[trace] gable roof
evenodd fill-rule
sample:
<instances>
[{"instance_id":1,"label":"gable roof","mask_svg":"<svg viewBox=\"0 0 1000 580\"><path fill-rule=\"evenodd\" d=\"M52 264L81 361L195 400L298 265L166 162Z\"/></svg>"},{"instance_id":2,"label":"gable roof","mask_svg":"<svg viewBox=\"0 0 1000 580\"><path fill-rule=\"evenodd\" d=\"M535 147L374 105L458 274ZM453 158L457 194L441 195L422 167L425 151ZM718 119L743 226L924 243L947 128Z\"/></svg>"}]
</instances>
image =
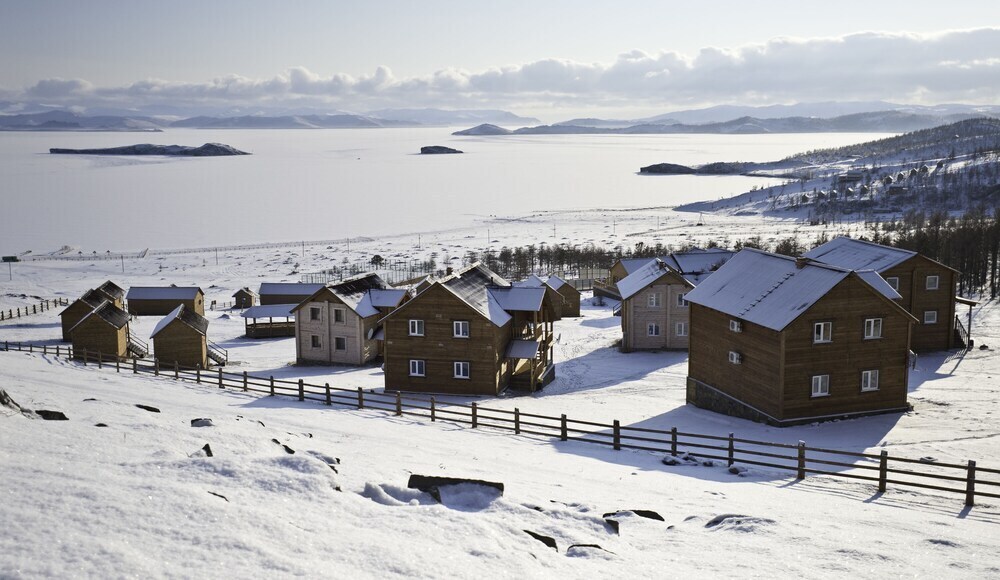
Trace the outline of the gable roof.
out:
<instances>
[{"instance_id":1,"label":"gable roof","mask_svg":"<svg viewBox=\"0 0 1000 580\"><path fill-rule=\"evenodd\" d=\"M120 329L126 326L129 320L129 314L124 310L116 306L112 302L105 300L102 304L80 319L69 331L71 333L85 321L95 317L105 322L116 329Z\"/></svg>"},{"instance_id":2,"label":"gable roof","mask_svg":"<svg viewBox=\"0 0 1000 580\"><path fill-rule=\"evenodd\" d=\"M181 304L158 322L149 338L154 338L165 328L176 320L190 327L203 336L207 334L207 330L209 322L206 318Z\"/></svg>"},{"instance_id":3,"label":"gable roof","mask_svg":"<svg viewBox=\"0 0 1000 580\"><path fill-rule=\"evenodd\" d=\"M82 303L92 310L100 306L107 299L106 295L95 289L91 289L78 299L74 301L62 311L60 313L60 317L72 308L76 307L78 303Z\"/></svg>"},{"instance_id":4,"label":"gable roof","mask_svg":"<svg viewBox=\"0 0 1000 580\"><path fill-rule=\"evenodd\" d=\"M237 297L241 293L245 293L255 297L259 295L248 287L242 287L233 294L232 297Z\"/></svg>"},{"instance_id":5,"label":"gable roof","mask_svg":"<svg viewBox=\"0 0 1000 580\"><path fill-rule=\"evenodd\" d=\"M264 282L260 284L258 296L273 295L286 295L307 297L310 296L325 286L324 284L284 283L272 283Z\"/></svg>"},{"instance_id":6,"label":"gable roof","mask_svg":"<svg viewBox=\"0 0 1000 580\"><path fill-rule=\"evenodd\" d=\"M864 273L809 260L801 261L800 268L795 259L754 249L743 249L710 277L686 295L686 300L773 330L781 331L847 277L855 275L878 295L904 313L903 309L891 301L901 297L873 272Z\"/></svg>"},{"instance_id":7,"label":"gable roof","mask_svg":"<svg viewBox=\"0 0 1000 580\"><path fill-rule=\"evenodd\" d=\"M405 290L391 290L382 278L374 273L365 273L328 285L323 285L293 308L293 312L302 308L308 303L315 301L316 297L326 293L332 294L363 318L379 314L377 302L391 307L396 306L406 292ZM398 299L392 303L393 296Z\"/></svg>"},{"instance_id":8,"label":"gable roof","mask_svg":"<svg viewBox=\"0 0 1000 580\"><path fill-rule=\"evenodd\" d=\"M653 258L641 267L635 270L616 284L623 300L628 299L663 277L673 274L686 283L689 287L694 287L694 284L682 277L678 271L659 258Z\"/></svg>"},{"instance_id":9,"label":"gable roof","mask_svg":"<svg viewBox=\"0 0 1000 580\"><path fill-rule=\"evenodd\" d=\"M491 288L487 290L496 301L500 307L509 312L515 311L538 312L542 308L546 290L546 287L521 287L499 288Z\"/></svg>"},{"instance_id":10,"label":"gable roof","mask_svg":"<svg viewBox=\"0 0 1000 580\"><path fill-rule=\"evenodd\" d=\"M727 261L734 256L736 252L719 248L693 249L682 252L678 252L656 257L621 259L620 261L628 276L632 274L653 260L661 260L679 273L692 284L696 285Z\"/></svg>"},{"instance_id":11,"label":"gable roof","mask_svg":"<svg viewBox=\"0 0 1000 580\"><path fill-rule=\"evenodd\" d=\"M842 236L833 239L803 254L807 258L821 262L855 270L869 269L882 272L895 266L915 256L917 252L895 248Z\"/></svg>"},{"instance_id":12,"label":"gable roof","mask_svg":"<svg viewBox=\"0 0 1000 580\"><path fill-rule=\"evenodd\" d=\"M175 286L157 287L148 287L134 286L129 289L127 296L127 300L184 300L195 299L198 294L203 294L202 290L198 287L179 287Z\"/></svg>"},{"instance_id":13,"label":"gable roof","mask_svg":"<svg viewBox=\"0 0 1000 580\"><path fill-rule=\"evenodd\" d=\"M120 287L109 280L98 287L97 289L113 299L121 299L125 297L125 291Z\"/></svg>"}]
</instances>

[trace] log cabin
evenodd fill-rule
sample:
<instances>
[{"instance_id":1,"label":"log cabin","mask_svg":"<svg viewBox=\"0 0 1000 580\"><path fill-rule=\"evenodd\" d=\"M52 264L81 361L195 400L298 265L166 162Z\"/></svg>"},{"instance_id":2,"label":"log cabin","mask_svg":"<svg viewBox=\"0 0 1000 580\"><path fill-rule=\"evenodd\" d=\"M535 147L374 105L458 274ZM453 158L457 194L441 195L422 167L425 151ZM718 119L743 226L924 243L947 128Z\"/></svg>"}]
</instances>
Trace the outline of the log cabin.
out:
<instances>
[{"instance_id":1,"label":"log cabin","mask_svg":"<svg viewBox=\"0 0 1000 580\"><path fill-rule=\"evenodd\" d=\"M288 283L270 283L266 282L260 284L258 295L260 305L299 304L304 300L316 292L323 288L324 284Z\"/></svg>"},{"instance_id":2,"label":"log cabin","mask_svg":"<svg viewBox=\"0 0 1000 580\"><path fill-rule=\"evenodd\" d=\"M687 349L689 345L690 311L686 296L695 286L678 271L659 258L654 258L618 282L617 287L622 300L620 308L622 335L621 351Z\"/></svg>"},{"instance_id":3,"label":"log cabin","mask_svg":"<svg viewBox=\"0 0 1000 580\"><path fill-rule=\"evenodd\" d=\"M131 356L138 358L146 356L148 348L144 343L131 336L129 329L129 314L107 300L82 318L70 330L74 358L81 359L95 360L99 358L105 360L123 360Z\"/></svg>"},{"instance_id":4,"label":"log cabin","mask_svg":"<svg viewBox=\"0 0 1000 580\"><path fill-rule=\"evenodd\" d=\"M177 306L182 304L200 315L204 315L204 293L199 287L179 287L175 286L157 287L142 287L132 286L126 296L128 312L133 315L166 315L172 312Z\"/></svg>"},{"instance_id":5,"label":"log cabin","mask_svg":"<svg viewBox=\"0 0 1000 580\"><path fill-rule=\"evenodd\" d=\"M900 304L918 320L912 331L911 348L917 352L947 350L957 347L956 336L960 334L961 323L956 316L956 294L958 271L915 252L845 237L838 237L805 253L805 257L821 262L849 269L872 269L879 273L901 296Z\"/></svg>"},{"instance_id":6,"label":"log cabin","mask_svg":"<svg viewBox=\"0 0 1000 580\"><path fill-rule=\"evenodd\" d=\"M252 307L258 304L259 300L259 295L248 287L243 287L235 292L232 296L234 300L234 308L240 309L244 309Z\"/></svg>"},{"instance_id":7,"label":"log cabin","mask_svg":"<svg viewBox=\"0 0 1000 580\"><path fill-rule=\"evenodd\" d=\"M192 311L184 305L179 305L173 311L158 322L150 337L153 343L154 356L162 364L175 364L183 368L208 368L210 359L219 364L226 364L218 349L210 352L207 332L209 321L204 317Z\"/></svg>"},{"instance_id":8,"label":"log cabin","mask_svg":"<svg viewBox=\"0 0 1000 580\"><path fill-rule=\"evenodd\" d=\"M780 426L881 413L906 411L911 327L917 320L898 303L900 295L873 270L856 271L800 258L792 258L745 248L688 294L691 328L687 402L705 409Z\"/></svg>"},{"instance_id":9,"label":"log cabin","mask_svg":"<svg viewBox=\"0 0 1000 580\"><path fill-rule=\"evenodd\" d=\"M62 336L62 341L71 341L71 336L70 331L82 318L90 313L108 299L105 294L95 289L90 289L83 296L72 303L60 313Z\"/></svg>"},{"instance_id":10,"label":"log cabin","mask_svg":"<svg viewBox=\"0 0 1000 580\"><path fill-rule=\"evenodd\" d=\"M382 319L384 337L385 389L429 393L496 395L510 387L535 391L554 379L553 350L553 308L544 288L516 287L478 262L437 281Z\"/></svg>"},{"instance_id":11,"label":"log cabin","mask_svg":"<svg viewBox=\"0 0 1000 580\"><path fill-rule=\"evenodd\" d=\"M367 363L381 354L381 335L379 321L410 298L407 290L391 288L377 274L367 273L336 283L325 285L297 305L292 311L295 318L296 358L298 364L342 364L359 365Z\"/></svg>"}]
</instances>

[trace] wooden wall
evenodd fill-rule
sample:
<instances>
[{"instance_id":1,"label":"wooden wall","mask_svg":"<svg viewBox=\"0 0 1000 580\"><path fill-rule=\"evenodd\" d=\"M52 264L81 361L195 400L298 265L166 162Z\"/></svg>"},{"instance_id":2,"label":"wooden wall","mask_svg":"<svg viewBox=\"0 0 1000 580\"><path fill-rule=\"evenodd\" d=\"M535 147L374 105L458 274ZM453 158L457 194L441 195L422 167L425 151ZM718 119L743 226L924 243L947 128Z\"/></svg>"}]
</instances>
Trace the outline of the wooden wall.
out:
<instances>
[{"instance_id":1,"label":"wooden wall","mask_svg":"<svg viewBox=\"0 0 1000 580\"><path fill-rule=\"evenodd\" d=\"M688 336L677 336L675 330L676 323L681 322L689 323L690 319L690 307L677 307L677 295L688 292L691 288L673 274L663 277L623 302L621 313L623 337L622 350L628 352L637 350L688 349L690 334L690 323L688 330ZM648 325L651 321L660 325L660 336L648 336ZM660 306L654 307L649 306L648 298L651 293L658 293L660 297Z\"/></svg>"},{"instance_id":2,"label":"wooden wall","mask_svg":"<svg viewBox=\"0 0 1000 580\"><path fill-rule=\"evenodd\" d=\"M564 284L559 288L558 292L562 298L562 306L561 317L580 317L581 295L579 290L568 284Z\"/></svg>"},{"instance_id":3,"label":"wooden wall","mask_svg":"<svg viewBox=\"0 0 1000 580\"><path fill-rule=\"evenodd\" d=\"M78 324L71 335L74 357L81 358L85 349L88 358L96 358L99 351L105 360L112 360L114 356L123 359L127 357L127 326L117 329L99 317L94 315Z\"/></svg>"},{"instance_id":4,"label":"wooden wall","mask_svg":"<svg viewBox=\"0 0 1000 580\"><path fill-rule=\"evenodd\" d=\"M81 300L77 299L60 314L62 331L62 339L70 342L71 338L69 331L74 326L85 316L94 310L94 307Z\"/></svg>"},{"instance_id":5,"label":"wooden wall","mask_svg":"<svg viewBox=\"0 0 1000 580\"><path fill-rule=\"evenodd\" d=\"M901 304L921 322L914 324L911 347L915 351L934 351L951 349L954 345L954 325L957 276L954 271L923 256L917 255L902 263L881 273L884 278L899 277L899 292L902 297ZM924 314L926 310L936 310L938 316L936 324L923 324ZM939 275L939 285L937 290L926 290L926 278L931 275Z\"/></svg>"},{"instance_id":6,"label":"wooden wall","mask_svg":"<svg viewBox=\"0 0 1000 580\"><path fill-rule=\"evenodd\" d=\"M379 315L362 318L338 297L330 292L325 292L295 312L297 362L301 364L342 364L361 365L371 360L379 354L379 341L367 339L368 333L377 323ZM339 351L334 348L337 337L345 339L347 349ZM343 322L335 322L334 312L338 309L343 310ZM311 308L319 308L320 320L311 320ZM312 347L312 336L320 336L320 347Z\"/></svg>"},{"instance_id":7,"label":"wooden wall","mask_svg":"<svg viewBox=\"0 0 1000 580\"><path fill-rule=\"evenodd\" d=\"M205 336L199 333L189 326L178 320L174 320L159 332L153 340L154 357L163 365L172 365L176 363L181 367L195 368L199 366L204 369L208 367L207 348L207 341Z\"/></svg>"},{"instance_id":8,"label":"wooden wall","mask_svg":"<svg viewBox=\"0 0 1000 580\"><path fill-rule=\"evenodd\" d=\"M158 300L136 299L129 300L127 303L129 313L135 315L165 315L170 313L179 305L183 304L188 308L204 317L204 296L200 294L194 299L187 300L167 299Z\"/></svg>"}]
</instances>

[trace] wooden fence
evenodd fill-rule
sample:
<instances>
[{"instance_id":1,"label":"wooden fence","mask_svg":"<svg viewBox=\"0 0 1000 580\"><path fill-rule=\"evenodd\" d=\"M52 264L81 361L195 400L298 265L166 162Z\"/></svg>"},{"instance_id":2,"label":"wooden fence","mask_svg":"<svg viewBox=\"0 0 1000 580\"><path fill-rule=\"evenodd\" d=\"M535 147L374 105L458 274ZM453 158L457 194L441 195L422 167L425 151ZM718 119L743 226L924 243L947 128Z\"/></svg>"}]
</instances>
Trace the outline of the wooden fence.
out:
<instances>
[{"instance_id":1,"label":"wooden fence","mask_svg":"<svg viewBox=\"0 0 1000 580\"><path fill-rule=\"evenodd\" d=\"M49 300L41 300L38 304L34 304L20 308L0 310L0 321L4 321L40 313L50 310L54 307L65 306L69 305L68 299L62 298L56 298Z\"/></svg>"},{"instance_id":2,"label":"wooden fence","mask_svg":"<svg viewBox=\"0 0 1000 580\"><path fill-rule=\"evenodd\" d=\"M553 416L479 406L476 402L438 404L433 396L426 398L394 392L384 393L305 383L303 379L285 380L239 373L164 365L153 359L119 359L85 351L73 353L71 347L66 347L3 342L4 351L14 350L75 358L85 366L89 364L121 372L142 373L228 389L287 397L352 408L385 411L395 416L407 416L504 431L521 436L528 435L600 445L616 450L627 449L666 453L682 464L686 461L718 461L730 466L742 464L776 469L793 473L799 481L810 475L824 475L874 483L881 494L889 485L925 489L964 495L965 506L973 506L977 497L1000 499L1000 469L980 467L973 459L961 464L891 456L886 449L877 454L808 446L803 441L793 444L770 442L736 437L733 433L723 436L683 432L674 427L668 430L624 426L617 420L607 423L570 419L567 415ZM854 472L834 471L835 467Z\"/></svg>"}]
</instances>

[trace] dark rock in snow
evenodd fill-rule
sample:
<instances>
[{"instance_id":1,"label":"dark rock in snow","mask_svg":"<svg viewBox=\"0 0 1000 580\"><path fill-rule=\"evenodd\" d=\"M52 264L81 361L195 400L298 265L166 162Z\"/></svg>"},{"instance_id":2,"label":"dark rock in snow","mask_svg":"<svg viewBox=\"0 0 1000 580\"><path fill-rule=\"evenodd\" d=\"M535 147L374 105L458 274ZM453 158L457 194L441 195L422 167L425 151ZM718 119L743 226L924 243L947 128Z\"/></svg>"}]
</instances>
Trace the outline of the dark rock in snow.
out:
<instances>
[{"instance_id":1,"label":"dark rock in snow","mask_svg":"<svg viewBox=\"0 0 1000 580\"><path fill-rule=\"evenodd\" d=\"M523 531L532 537L558 552L557 544L554 538L533 532L529 530L525 529Z\"/></svg>"},{"instance_id":2,"label":"dark rock in snow","mask_svg":"<svg viewBox=\"0 0 1000 580\"><path fill-rule=\"evenodd\" d=\"M171 145L140 144L120 147L89 149L50 148L50 154L76 154L99 155L148 155L201 157L202 156L220 156L249 155L250 153L238 150L226 144L214 143L207 143L198 147Z\"/></svg>"},{"instance_id":3,"label":"dark rock in snow","mask_svg":"<svg viewBox=\"0 0 1000 580\"><path fill-rule=\"evenodd\" d=\"M295 454L295 451L288 446L283 444L282 445L282 446L286 453L291 454Z\"/></svg>"},{"instance_id":4,"label":"dark rock in snow","mask_svg":"<svg viewBox=\"0 0 1000 580\"><path fill-rule=\"evenodd\" d=\"M18 413L22 413L23 409L15 402L13 400L5 390L0 389L0 406L6 407Z\"/></svg>"},{"instance_id":5,"label":"dark rock in snow","mask_svg":"<svg viewBox=\"0 0 1000 580\"><path fill-rule=\"evenodd\" d=\"M59 411L45 410L35 410L34 413L40 417L45 420L53 420L64 421L69 419L64 413Z\"/></svg>"},{"instance_id":6,"label":"dark rock in snow","mask_svg":"<svg viewBox=\"0 0 1000 580\"><path fill-rule=\"evenodd\" d=\"M748 471L747 467L739 466L732 466L728 468L729 473L740 476L744 476Z\"/></svg>"},{"instance_id":7,"label":"dark rock in snow","mask_svg":"<svg viewBox=\"0 0 1000 580\"><path fill-rule=\"evenodd\" d=\"M191 427L210 427L214 426L214 422L209 418L195 418L190 421Z\"/></svg>"},{"instance_id":8,"label":"dark rock in snow","mask_svg":"<svg viewBox=\"0 0 1000 580\"><path fill-rule=\"evenodd\" d=\"M108 427L108 425L104 423L98 423L93 426L97 427Z\"/></svg>"},{"instance_id":9,"label":"dark rock in snow","mask_svg":"<svg viewBox=\"0 0 1000 580\"><path fill-rule=\"evenodd\" d=\"M690 167L677 164L667 163L660 163L642 167L640 169L640 173L647 174L663 174L668 175L691 174L698 173L695 169Z\"/></svg>"},{"instance_id":10,"label":"dark rock in snow","mask_svg":"<svg viewBox=\"0 0 1000 580\"><path fill-rule=\"evenodd\" d=\"M566 552L566 556L572 556L577 555L576 552L581 552L585 553L586 549L594 549L606 552L610 554L615 554L605 549L601 546L597 544L574 544L567 547Z\"/></svg>"},{"instance_id":11,"label":"dark rock in snow","mask_svg":"<svg viewBox=\"0 0 1000 580\"><path fill-rule=\"evenodd\" d=\"M97 399L95 398L85 398L87 399L83 399L83 402L97 401Z\"/></svg>"},{"instance_id":12,"label":"dark rock in snow","mask_svg":"<svg viewBox=\"0 0 1000 580\"><path fill-rule=\"evenodd\" d=\"M499 482L493 482L474 479L437 476L425 476L417 474L411 474L408 481L407 487L429 493L436 501L441 502L439 488L444 486L462 484L468 484L485 486L493 488L499 491L502 497L504 490L504 484Z\"/></svg>"},{"instance_id":13,"label":"dark rock in snow","mask_svg":"<svg viewBox=\"0 0 1000 580\"><path fill-rule=\"evenodd\" d=\"M223 499L228 503L229 501L227 497L221 494L215 492L209 491L207 492L212 495Z\"/></svg>"},{"instance_id":14,"label":"dark rock in snow","mask_svg":"<svg viewBox=\"0 0 1000 580\"><path fill-rule=\"evenodd\" d=\"M421 149L421 154L458 154L463 153L463 151L443 146L422 146Z\"/></svg>"},{"instance_id":15,"label":"dark rock in snow","mask_svg":"<svg viewBox=\"0 0 1000 580\"><path fill-rule=\"evenodd\" d=\"M630 512L641 517L661 521L665 521L663 517L655 511L639 509L629 509L625 510L619 510L612 512L605 513L602 517L606 519L626 512Z\"/></svg>"},{"instance_id":16,"label":"dark rock in snow","mask_svg":"<svg viewBox=\"0 0 1000 580\"><path fill-rule=\"evenodd\" d=\"M202 449L207 457L213 457L214 455L210 446L210 444L206 443L203 447Z\"/></svg>"},{"instance_id":17,"label":"dark rock in snow","mask_svg":"<svg viewBox=\"0 0 1000 580\"><path fill-rule=\"evenodd\" d=\"M160 413L159 409L154 407L140 404L138 404L134 405L138 408L151 412L156 413Z\"/></svg>"},{"instance_id":18,"label":"dark rock in snow","mask_svg":"<svg viewBox=\"0 0 1000 580\"><path fill-rule=\"evenodd\" d=\"M616 520L606 518L604 521L607 527L616 534L620 534L620 523Z\"/></svg>"}]
</instances>

